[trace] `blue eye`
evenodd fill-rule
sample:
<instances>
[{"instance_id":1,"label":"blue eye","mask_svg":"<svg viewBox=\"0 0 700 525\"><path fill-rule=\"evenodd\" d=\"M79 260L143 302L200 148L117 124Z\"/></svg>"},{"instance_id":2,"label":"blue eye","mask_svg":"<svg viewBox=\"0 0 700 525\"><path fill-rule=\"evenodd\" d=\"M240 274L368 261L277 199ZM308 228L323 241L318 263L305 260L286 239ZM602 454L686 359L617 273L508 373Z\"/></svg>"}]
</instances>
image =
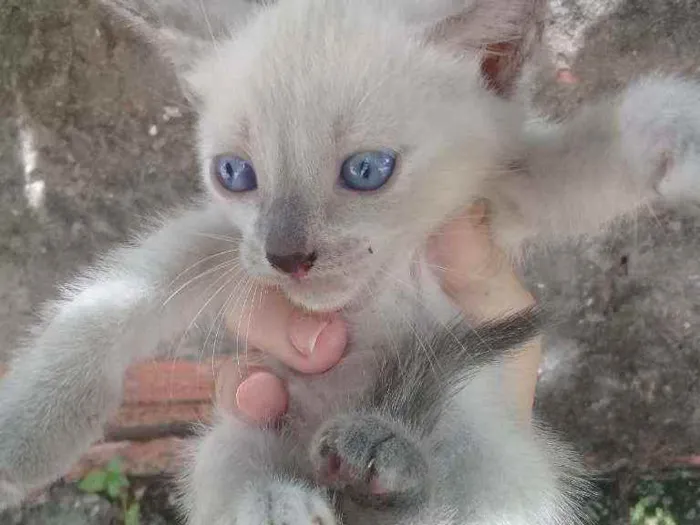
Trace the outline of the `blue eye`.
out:
<instances>
[{"instance_id":1,"label":"blue eye","mask_svg":"<svg viewBox=\"0 0 700 525\"><path fill-rule=\"evenodd\" d=\"M368 191L377 190L385 184L393 173L396 161L396 153L390 150L378 150L380 151L359 152L347 158L342 165L340 177L342 183L346 188L358 191Z\"/></svg>"},{"instance_id":2,"label":"blue eye","mask_svg":"<svg viewBox=\"0 0 700 525\"><path fill-rule=\"evenodd\" d=\"M213 159L212 170L217 180L227 191L234 192L245 192L257 189L257 178L252 164L248 161L237 156L231 155L219 155Z\"/></svg>"}]
</instances>

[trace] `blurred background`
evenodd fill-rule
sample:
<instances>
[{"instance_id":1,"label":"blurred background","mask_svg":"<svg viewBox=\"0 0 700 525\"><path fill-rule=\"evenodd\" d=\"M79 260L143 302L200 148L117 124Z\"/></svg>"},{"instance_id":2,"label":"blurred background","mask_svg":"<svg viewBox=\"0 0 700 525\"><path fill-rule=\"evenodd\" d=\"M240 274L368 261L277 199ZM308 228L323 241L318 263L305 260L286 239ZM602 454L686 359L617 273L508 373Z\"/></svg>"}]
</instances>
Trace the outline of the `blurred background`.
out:
<instances>
[{"instance_id":1,"label":"blurred background","mask_svg":"<svg viewBox=\"0 0 700 525\"><path fill-rule=\"evenodd\" d=\"M106 248L121 240L147 216L197 191L192 140L193 116L166 68L132 34L105 18L90 0L2 0L0 7L0 363L4 363L31 321L38 304L55 295L55 287ZM550 334L539 386L537 412L583 452L605 495L593 510L597 524L700 524L700 475L692 466L700 461L700 210L656 208L620 224L596 239L531 254L523 271L531 290L561 315ZM123 412L105 443L65 482L61 482L22 509L0 515L0 524L173 523L172 496L163 472L173 465L173 452L189 421L205 416L212 366L171 362L170 368L146 367L134 372L129 389L131 411ZM638 74L654 71L675 72L700 78L700 3L696 0L551 0L543 38L551 60L535 66L530 83L533 104L548 114L561 118L590 97L619 88ZM122 463L102 466L114 456L123 457ZM110 496L108 483L123 486Z\"/></svg>"}]
</instances>

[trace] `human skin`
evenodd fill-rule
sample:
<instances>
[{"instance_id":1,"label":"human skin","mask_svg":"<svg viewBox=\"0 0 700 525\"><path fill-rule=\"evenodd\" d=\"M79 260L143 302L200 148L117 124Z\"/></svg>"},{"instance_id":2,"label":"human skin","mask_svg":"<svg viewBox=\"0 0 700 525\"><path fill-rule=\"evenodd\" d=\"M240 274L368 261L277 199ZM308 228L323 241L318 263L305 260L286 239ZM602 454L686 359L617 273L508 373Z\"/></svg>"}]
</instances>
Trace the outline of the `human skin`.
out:
<instances>
[{"instance_id":1,"label":"human skin","mask_svg":"<svg viewBox=\"0 0 700 525\"><path fill-rule=\"evenodd\" d=\"M427 246L429 267L439 277L442 288L468 319L476 322L534 305L534 298L523 286L505 255L492 241L489 230L487 205L479 203L447 223L430 238ZM275 357L292 368L304 373L321 373L333 367L342 357L347 341L346 326L339 315L311 316L298 310L280 294L271 292L249 313L248 342L252 346ZM255 424L265 424L282 416L287 409L288 395L283 381L267 370L253 366L243 366L228 360L220 369L216 382L217 402L221 408L237 413ZM522 418L530 419L541 353L541 339L537 338L507 364L507 373L512 377L506 383ZM226 322L231 331L239 326L240 311L230 312Z\"/></svg>"}]
</instances>

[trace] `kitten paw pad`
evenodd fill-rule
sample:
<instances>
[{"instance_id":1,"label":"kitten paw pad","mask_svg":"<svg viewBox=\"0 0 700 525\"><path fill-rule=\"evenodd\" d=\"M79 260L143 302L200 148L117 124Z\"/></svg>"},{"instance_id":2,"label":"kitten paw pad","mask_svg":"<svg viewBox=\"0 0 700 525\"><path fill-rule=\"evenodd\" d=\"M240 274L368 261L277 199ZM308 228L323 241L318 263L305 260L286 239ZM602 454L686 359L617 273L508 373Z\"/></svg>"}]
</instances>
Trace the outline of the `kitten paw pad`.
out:
<instances>
[{"instance_id":1,"label":"kitten paw pad","mask_svg":"<svg viewBox=\"0 0 700 525\"><path fill-rule=\"evenodd\" d=\"M378 417L370 415L355 415L333 419L322 427L312 444L311 457L319 483L341 492L360 504L376 508L383 508L420 501L427 490L428 468L422 452L413 441Z\"/></svg>"}]
</instances>

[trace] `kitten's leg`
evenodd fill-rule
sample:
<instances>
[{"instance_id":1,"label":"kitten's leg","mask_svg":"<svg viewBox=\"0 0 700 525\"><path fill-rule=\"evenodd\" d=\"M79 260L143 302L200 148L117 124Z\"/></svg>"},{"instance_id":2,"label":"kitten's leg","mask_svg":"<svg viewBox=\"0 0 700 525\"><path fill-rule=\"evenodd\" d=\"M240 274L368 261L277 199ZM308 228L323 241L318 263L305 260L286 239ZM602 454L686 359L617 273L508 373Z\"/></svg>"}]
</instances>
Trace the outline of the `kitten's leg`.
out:
<instances>
[{"instance_id":1,"label":"kitten's leg","mask_svg":"<svg viewBox=\"0 0 700 525\"><path fill-rule=\"evenodd\" d=\"M197 445L192 454L192 464L182 486L184 509L190 525L335 525L338 521L327 494L322 490L302 481L295 473L294 458L294 443L288 442L272 431L256 428L227 415L219 417L219 422Z\"/></svg>"},{"instance_id":2,"label":"kitten's leg","mask_svg":"<svg viewBox=\"0 0 700 525\"><path fill-rule=\"evenodd\" d=\"M391 525L489 525L496 523L511 525L554 525L577 520L580 516L577 500L586 495L587 487L577 479L576 463L556 441L535 432L509 415L497 392L498 368L482 370L456 397L454 405L446 409L433 429L424 433L381 411L357 411L334 417L323 425L312 441L311 459L320 483L336 489L343 495L342 509L347 524L371 523Z\"/></svg>"},{"instance_id":3,"label":"kitten's leg","mask_svg":"<svg viewBox=\"0 0 700 525\"><path fill-rule=\"evenodd\" d=\"M26 492L61 475L101 433L104 422L118 407L122 393L123 374L130 363L138 358L153 355L160 342L175 339L189 328L199 312L218 310L235 287L237 258L237 243L225 220L212 210L185 211L134 245L116 251L100 265L86 273L45 312L44 320L23 348L19 349L7 375L0 384L0 507L19 502Z\"/></svg>"},{"instance_id":4,"label":"kitten's leg","mask_svg":"<svg viewBox=\"0 0 700 525\"><path fill-rule=\"evenodd\" d=\"M453 525L451 510L433 504L434 490L441 490L435 485L431 466L432 460L428 455L429 449L418 431L381 410L360 410L339 415L325 422L317 432L311 443L310 455L315 474L319 484L330 487L339 493L340 505L345 523L352 525L371 523L378 525Z\"/></svg>"},{"instance_id":5,"label":"kitten's leg","mask_svg":"<svg viewBox=\"0 0 700 525\"><path fill-rule=\"evenodd\" d=\"M527 423L507 409L503 396L508 395L500 369L496 367L481 371L454 400L454 404L446 410L429 438L431 463L436 489L429 507L438 515L452 515L455 524L484 525L495 523L511 525L559 525L565 523L584 523L583 504L592 496L592 489L587 483L577 455L554 435L544 431L535 422Z\"/></svg>"},{"instance_id":6,"label":"kitten's leg","mask_svg":"<svg viewBox=\"0 0 700 525\"><path fill-rule=\"evenodd\" d=\"M376 378L364 397L358 400L358 408L333 417L324 423L311 441L310 457L319 482L341 492L344 518L348 524L365 523L411 525L460 524L555 525L576 517L575 501L567 493L567 475L574 484L575 465L561 449L539 438L528 425L510 413L502 371L503 357L536 335L543 319L536 309L528 309L512 316L486 323L475 329L464 323L437 330L426 351L425 340L410 338L400 345L401 357L390 351L378 354Z\"/></svg>"},{"instance_id":7,"label":"kitten's leg","mask_svg":"<svg viewBox=\"0 0 700 525\"><path fill-rule=\"evenodd\" d=\"M505 247L516 248L527 237L542 235L546 238L594 233L605 223L657 199L700 201L700 84L675 78L650 77L633 84L619 96L585 106L570 119L558 125L532 125L526 135L526 147L522 159L513 165L513 172L493 180L487 192L495 207L494 233Z\"/></svg>"},{"instance_id":8,"label":"kitten's leg","mask_svg":"<svg viewBox=\"0 0 700 525\"><path fill-rule=\"evenodd\" d=\"M420 440L415 438L413 432L387 415L377 412L349 412L333 418L324 424L313 439L310 453L315 472L322 484L340 491L359 504L380 509L420 505L426 499L429 488L428 463L420 446Z\"/></svg>"}]
</instances>

